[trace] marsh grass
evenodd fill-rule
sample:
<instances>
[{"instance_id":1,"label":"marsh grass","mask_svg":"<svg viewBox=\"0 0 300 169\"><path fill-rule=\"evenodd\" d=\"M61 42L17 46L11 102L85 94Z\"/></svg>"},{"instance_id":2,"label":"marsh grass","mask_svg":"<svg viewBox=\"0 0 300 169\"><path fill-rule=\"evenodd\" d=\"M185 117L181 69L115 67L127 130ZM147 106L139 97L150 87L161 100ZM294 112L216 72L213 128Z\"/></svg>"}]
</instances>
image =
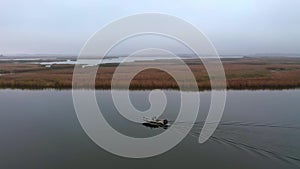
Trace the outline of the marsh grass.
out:
<instances>
[{"instance_id":1,"label":"marsh grass","mask_svg":"<svg viewBox=\"0 0 300 169\"><path fill-rule=\"evenodd\" d=\"M300 87L300 58L245 58L239 59L224 60L223 63L227 80L227 89L287 89ZM72 85L73 65L54 65L50 68L35 64L21 63L0 63L0 74L5 74L0 77L0 88L38 89L45 89L49 88L60 89L71 89ZM178 85L174 79L166 72L156 69L147 69L136 75L130 84L130 89L135 89L139 90L146 89L178 89ZM122 73L122 78L118 80L117 87L121 89L126 88L125 83L130 72L144 65L161 64L165 67L174 70L180 78L180 83L182 83L185 90L188 90L192 84L192 80L185 75L183 66L171 61L156 62L150 61L148 62L137 62L128 65L128 69ZM210 85L209 77L201 61L195 60L187 60L186 62L193 73L200 90L210 90ZM101 66L97 73L95 84L95 89L111 89L111 84L112 76L115 71L117 64L107 64ZM87 82L84 80L85 74L81 73L83 81L76 85L80 88L88 88ZM90 68L85 68L84 73Z\"/></svg>"}]
</instances>

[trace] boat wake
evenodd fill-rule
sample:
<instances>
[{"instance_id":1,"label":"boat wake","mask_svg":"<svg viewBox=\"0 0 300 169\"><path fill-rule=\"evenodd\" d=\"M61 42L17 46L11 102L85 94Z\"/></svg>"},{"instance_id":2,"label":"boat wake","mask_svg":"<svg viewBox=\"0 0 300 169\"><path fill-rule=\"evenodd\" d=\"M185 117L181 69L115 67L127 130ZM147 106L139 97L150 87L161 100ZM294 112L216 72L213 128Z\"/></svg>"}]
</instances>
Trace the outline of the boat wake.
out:
<instances>
[{"instance_id":1,"label":"boat wake","mask_svg":"<svg viewBox=\"0 0 300 169\"><path fill-rule=\"evenodd\" d=\"M236 148L241 151L252 153L275 160L276 159L288 164L295 166L300 167L300 147L296 144L290 144L290 142L283 140L288 140L287 137L299 136L300 134L300 126L290 125L280 125L271 123L267 124L258 123L250 122L236 122L233 121L229 122L221 122L215 132L211 139L213 141L224 144L232 146ZM203 128L204 122L188 123L190 122L177 122L170 125L175 126L171 129L175 132L181 132L185 133L188 132L188 135L192 137L199 138L200 132ZM187 128L193 126L192 131L187 131ZM276 139L281 137L285 137L285 139ZM288 135L285 133L292 133L293 135ZM291 129L295 132L290 132Z\"/></svg>"}]
</instances>

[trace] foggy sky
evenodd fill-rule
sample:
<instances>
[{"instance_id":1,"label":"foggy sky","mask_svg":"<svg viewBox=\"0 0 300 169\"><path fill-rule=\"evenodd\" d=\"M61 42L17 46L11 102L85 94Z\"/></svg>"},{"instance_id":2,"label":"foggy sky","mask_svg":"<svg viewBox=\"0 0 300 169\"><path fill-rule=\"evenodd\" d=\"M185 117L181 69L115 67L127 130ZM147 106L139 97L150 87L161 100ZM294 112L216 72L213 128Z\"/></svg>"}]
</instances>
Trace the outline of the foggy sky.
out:
<instances>
[{"instance_id":1,"label":"foggy sky","mask_svg":"<svg viewBox=\"0 0 300 169\"><path fill-rule=\"evenodd\" d=\"M142 12L160 12L177 16L191 23L196 26L205 33L215 46L218 52L222 54L243 54L266 53L300 53L300 0L228 0L224 1L216 0L189 0L179 1L171 0L163 1L159 0L147 1L121 1L113 0L109 1L81 0L70 1L52 0L4 0L0 0L0 54L20 54L24 53L33 54L39 53L48 54L77 54L87 39L96 31L113 20L126 16Z\"/></svg>"}]
</instances>

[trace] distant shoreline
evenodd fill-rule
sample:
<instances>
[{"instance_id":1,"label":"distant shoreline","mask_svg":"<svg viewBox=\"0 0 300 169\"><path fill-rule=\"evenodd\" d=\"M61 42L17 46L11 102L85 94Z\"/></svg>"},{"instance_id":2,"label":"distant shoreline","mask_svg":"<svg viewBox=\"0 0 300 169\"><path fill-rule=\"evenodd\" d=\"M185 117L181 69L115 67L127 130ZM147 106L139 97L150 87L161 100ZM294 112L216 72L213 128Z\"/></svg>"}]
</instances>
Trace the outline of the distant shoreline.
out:
<instances>
[{"instance_id":1,"label":"distant shoreline","mask_svg":"<svg viewBox=\"0 0 300 169\"><path fill-rule=\"evenodd\" d=\"M300 58L250 58L246 57L244 58L240 58L222 59L227 80L227 89L232 90L273 90L296 89L300 89ZM0 62L0 89L30 89L34 90L47 89L57 89L59 90L72 89L72 76L74 65L54 64L51 68L41 65L28 62ZM146 90L157 89L178 90L177 84L171 76L164 72L156 69L148 69L138 74L131 82L130 90ZM200 91L210 90L210 85L209 78L203 65L199 60L189 59L185 61L194 74ZM97 75L95 88L101 90L107 90L111 88L110 84L113 73L118 64L107 64L101 66L101 71ZM172 60L164 60L160 61L146 61L133 63L132 67L138 67L142 64L152 65L150 64L163 64L175 70L180 74L181 66L173 63ZM189 91L189 82L184 82L185 90ZM119 88L120 90L124 89L121 81ZM82 85L82 89L86 89L83 83Z\"/></svg>"}]
</instances>

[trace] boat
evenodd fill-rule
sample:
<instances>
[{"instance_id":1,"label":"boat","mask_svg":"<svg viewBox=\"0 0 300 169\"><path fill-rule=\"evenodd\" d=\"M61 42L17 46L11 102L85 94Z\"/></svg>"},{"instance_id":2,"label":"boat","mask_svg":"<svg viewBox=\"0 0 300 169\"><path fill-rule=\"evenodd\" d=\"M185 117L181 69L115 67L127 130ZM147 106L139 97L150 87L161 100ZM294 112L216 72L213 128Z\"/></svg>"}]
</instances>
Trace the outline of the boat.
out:
<instances>
[{"instance_id":1,"label":"boat","mask_svg":"<svg viewBox=\"0 0 300 169\"><path fill-rule=\"evenodd\" d=\"M145 117L143 118L144 122L143 125L147 127L154 128L164 128L164 129L168 128L169 124L168 125L168 120L166 119L157 119L156 117L150 118Z\"/></svg>"}]
</instances>

